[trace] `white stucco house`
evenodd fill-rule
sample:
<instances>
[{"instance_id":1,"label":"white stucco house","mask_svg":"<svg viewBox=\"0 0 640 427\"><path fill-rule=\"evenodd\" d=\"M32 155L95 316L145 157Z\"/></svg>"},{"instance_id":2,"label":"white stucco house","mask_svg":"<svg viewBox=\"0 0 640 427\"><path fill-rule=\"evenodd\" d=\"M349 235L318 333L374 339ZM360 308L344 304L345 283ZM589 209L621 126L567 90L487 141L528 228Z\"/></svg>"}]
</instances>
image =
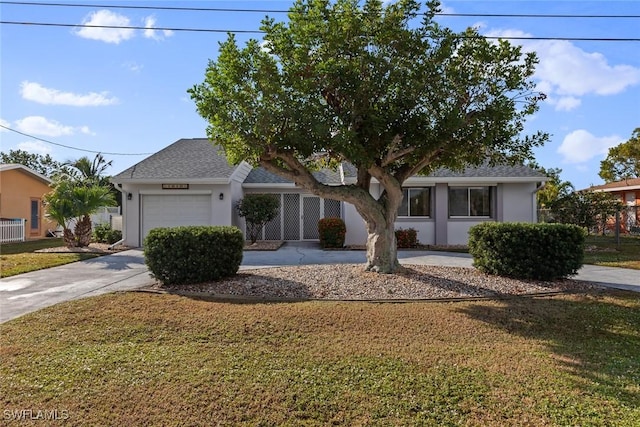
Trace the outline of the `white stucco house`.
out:
<instances>
[{"instance_id":1,"label":"white stucco house","mask_svg":"<svg viewBox=\"0 0 640 427\"><path fill-rule=\"evenodd\" d=\"M363 220L351 204L334 200L323 199L298 188L292 183L261 168L255 168L244 162L236 166L229 165L221 149L214 146L205 138L179 140L113 177L111 182L123 193L123 235L125 244L134 247L142 246L145 237L151 228L184 225L235 225L244 230L245 224L235 211L235 204L248 193L271 193L280 197L280 215L264 227L262 238L266 240L318 240L317 221L323 217L341 217L347 227L346 244L365 244L366 230ZM547 179L544 175L526 166L473 167L462 172L442 170L428 176L415 176L405 182L405 196L395 228L415 228L418 232L418 240L423 244L453 245L468 243L468 230L472 225L485 221L508 221L537 222L536 193ZM354 169L346 166L336 171L318 171L315 176L326 185L355 183ZM375 180L369 190L375 197L382 193L381 187Z\"/></svg>"}]
</instances>

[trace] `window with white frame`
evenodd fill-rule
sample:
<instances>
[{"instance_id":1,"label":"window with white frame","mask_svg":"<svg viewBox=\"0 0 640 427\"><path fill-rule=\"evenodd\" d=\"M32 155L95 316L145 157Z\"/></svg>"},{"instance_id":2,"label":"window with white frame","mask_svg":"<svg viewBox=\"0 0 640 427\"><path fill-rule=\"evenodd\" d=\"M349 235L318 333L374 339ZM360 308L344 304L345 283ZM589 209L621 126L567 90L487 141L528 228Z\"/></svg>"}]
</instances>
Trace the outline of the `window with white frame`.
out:
<instances>
[{"instance_id":1,"label":"window with white frame","mask_svg":"<svg viewBox=\"0 0 640 427\"><path fill-rule=\"evenodd\" d=\"M449 192L448 196L449 204L449 217L492 217L492 208L491 203L492 199L491 192L491 187L487 186L481 187L449 187Z\"/></svg>"},{"instance_id":2,"label":"window with white frame","mask_svg":"<svg viewBox=\"0 0 640 427\"><path fill-rule=\"evenodd\" d=\"M399 217L431 217L431 192L429 187L422 188L403 188L403 198L401 206L399 207L398 214Z\"/></svg>"}]
</instances>

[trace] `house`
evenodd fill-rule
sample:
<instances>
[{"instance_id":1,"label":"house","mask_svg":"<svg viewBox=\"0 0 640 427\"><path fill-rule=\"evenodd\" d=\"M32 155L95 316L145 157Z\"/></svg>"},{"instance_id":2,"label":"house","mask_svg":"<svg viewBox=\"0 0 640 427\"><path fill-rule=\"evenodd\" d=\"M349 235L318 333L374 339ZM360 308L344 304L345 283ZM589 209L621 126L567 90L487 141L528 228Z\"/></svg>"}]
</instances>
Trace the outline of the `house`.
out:
<instances>
[{"instance_id":1,"label":"house","mask_svg":"<svg viewBox=\"0 0 640 427\"><path fill-rule=\"evenodd\" d=\"M221 149L212 145L206 138L180 140L113 177L112 181L123 194L124 240L128 246L140 246L150 229L162 226L195 225L235 225L244 230L244 220L237 215L234 205L248 193L274 193L280 200L280 214L263 228L263 240L318 240L318 219L325 217L341 217L347 227L346 244L364 244L367 236L364 222L351 204L335 200L323 199L298 188L292 183L261 168L255 168L244 162L234 166L228 164ZM424 244L467 244L468 230L472 225L485 221L511 221L536 222L536 193L546 179L542 174L526 166L507 167L477 167L460 173L442 170L429 176L414 176L405 183L405 195L396 227L417 229L419 241ZM345 165L336 171L319 171L314 174L322 182L328 185L352 184L356 180L353 168ZM381 194L381 186L374 180L370 190L375 197Z\"/></svg>"},{"instance_id":2,"label":"house","mask_svg":"<svg viewBox=\"0 0 640 427\"><path fill-rule=\"evenodd\" d=\"M22 238L28 239L45 237L49 229L57 228L57 223L48 221L44 215L43 202L43 196L51 191L51 180L45 176L21 164L0 164L0 217L4 223L3 227L9 227L8 221L26 220Z\"/></svg>"},{"instance_id":3,"label":"house","mask_svg":"<svg viewBox=\"0 0 640 427\"><path fill-rule=\"evenodd\" d=\"M630 178L622 181L613 182L601 185L593 186L584 191L602 192L606 192L611 194L626 206L621 213L620 230L625 233L632 232L640 232L640 178Z\"/></svg>"}]
</instances>

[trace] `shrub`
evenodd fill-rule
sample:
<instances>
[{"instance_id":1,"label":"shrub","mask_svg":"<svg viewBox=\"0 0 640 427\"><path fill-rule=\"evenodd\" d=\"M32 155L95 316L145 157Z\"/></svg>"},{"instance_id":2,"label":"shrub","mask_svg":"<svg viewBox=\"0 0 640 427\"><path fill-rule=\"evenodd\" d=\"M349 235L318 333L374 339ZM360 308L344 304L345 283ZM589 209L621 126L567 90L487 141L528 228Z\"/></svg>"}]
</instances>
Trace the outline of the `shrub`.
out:
<instances>
[{"instance_id":1,"label":"shrub","mask_svg":"<svg viewBox=\"0 0 640 427\"><path fill-rule=\"evenodd\" d=\"M122 233L120 230L116 230L112 229L110 224L106 223L102 224L98 224L93 227L93 239L95 242L102 243L112 244L117 242L122 239Z\"/></svg>"},{"instance_id":2,"label":"shrub","mask_svg":"<svg viewBox=\"0 0 640 427\"><path fill-rule=\"evenodd\" d=\"M583 229L575 225L559 224L501 223L487 222L473 226L469 232L469 252L474 258L473 265L482 271L491 274L526 279L551 280L576 274L583 263L584 251L585 233Z\"/></svg>"},{"instance_id":3,"label":"shrub","mask_svg":"<svg viewBox=\"0 0 640 427\"><path fill-rule=\"evenodd\" d=\"M344 246L346 231L346 226L343 220L339 218L323 218L319 220L318 226L320 242L321 247L326 248L341 248Z\"/></svg>"},{"instance_id":4,"label":"shrub","mask_svg":"<svg viewBox=\"0 0 640 427\"><path fill-rule=\"evenodd\" d=\"M247 194L244 199L241 199L236 206L239 216L245 218L249 234L249 238L252 244L256 242L259 235L264 225L278 216L280 203L279 198L273 194Z\"/></svg>"},{"instance_id":5,"label":"shrub","mask_svg":"<svg viewBox=\"0 0 640 427\"><path fill-rule=\"evenodd\" d=\"M190 284L216 280L237 274L243 256L244 236L239 228L231 226L183 226L179 227L152 229L144 240L144 248L145 262L153 276L164 284Z\"/></svg>"},{"instance_id":6,"label":"shrub","mask_svg":"<svg viewBox=\"0 0 640 427\"><path fill-rule=\"evenodd\" d=\"M403 229L401 228L395 231L395 235L397 243L397 248L414 248L418 245L417 236L417 232L414 228Z\"/></svg>"}]
</instances>

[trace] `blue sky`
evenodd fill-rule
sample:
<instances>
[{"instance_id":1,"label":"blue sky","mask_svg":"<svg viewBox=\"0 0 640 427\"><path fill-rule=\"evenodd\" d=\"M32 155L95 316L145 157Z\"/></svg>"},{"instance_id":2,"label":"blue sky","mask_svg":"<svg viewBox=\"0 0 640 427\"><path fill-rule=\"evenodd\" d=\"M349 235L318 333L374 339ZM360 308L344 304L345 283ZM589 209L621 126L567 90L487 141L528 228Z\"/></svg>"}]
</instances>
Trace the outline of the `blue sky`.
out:
<instances>
[{"instance_id":1,"label":"blue sky","mask_svg":"<svg viewBox=\"0 0 640 427\"><path fill-rule=\"evenodd\" d=\"M204 137L206 125L185 90L202 81L208 61L217 57L218 43L226 39L226 33L165 31L153 28L198 28L224 30L257 30L266 13L125 9L114 7L64 7L0 4L1 21L115 25L143 27L147 30L99 29L1 24L0 125L59 144L86 150L129 155L104 154L114 163L108 174L116 174L147 156L138 154L155 152L181 138ZM514 42L537 52L540 60L535 77L538 86L548 97L537 114L527 122L526 132L544 131L551 134L550 140L536 152L536 160L544 167L560 167L563 171L562 178L581 188L603 182L598 176L599 164L609 148L629 139L633 130L640 125L640 41L608 41L527 40ZM458 31L474 25L485 35L575 38L640 38L640 18L576 18L464 17L442 16L438 21ZM450 1L442 3L445 13L481 14L640 15L640 1ZM287 10L291 1L122 1L67 2L83 4ZM4 152L14 149L46 154L63 161L94 154L53 145L0 128L1 148ZM237 39L260 38L260 34L240 35ZM286 19L286 13L268 13L276 19Z\"/></svg>"}]
</instances>

